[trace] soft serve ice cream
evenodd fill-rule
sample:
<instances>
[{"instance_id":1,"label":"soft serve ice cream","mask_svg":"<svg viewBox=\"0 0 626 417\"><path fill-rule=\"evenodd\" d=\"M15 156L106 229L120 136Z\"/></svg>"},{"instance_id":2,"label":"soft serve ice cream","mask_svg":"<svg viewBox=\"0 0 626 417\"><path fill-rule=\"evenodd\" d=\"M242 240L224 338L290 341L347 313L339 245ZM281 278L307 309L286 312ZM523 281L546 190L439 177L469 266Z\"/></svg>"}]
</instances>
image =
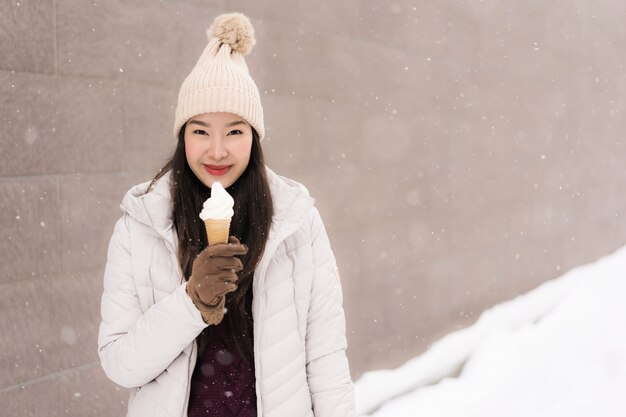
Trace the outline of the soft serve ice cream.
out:
<instances>
[{"instance_id":1,"label":"soft serve ice cream","mask_svg":"<svg viewBox=\"0 0 626 417\"><path fill-rule=\"evenodd\" d=\"M199 216L205 223L209 245L228 242L230 224L234 211L234 200L219 182L214 182L211 187L211 196L203 204L203 208Z\"/></svg>"},{"instance_id":2,"label":"soft serve ice cream","mask_svg":"<svg viewBox=\"0 0 626 417\"><path fill-rule=\"evenodd\" d=\"M234 208L234 199L230 195L223 187L220 182L214 182L211 187L211 196L203 204L203 208L200 214L200 218L203 220L212 219L231 219L234 213L233 206Z\"/></svg>"}]
</instances>

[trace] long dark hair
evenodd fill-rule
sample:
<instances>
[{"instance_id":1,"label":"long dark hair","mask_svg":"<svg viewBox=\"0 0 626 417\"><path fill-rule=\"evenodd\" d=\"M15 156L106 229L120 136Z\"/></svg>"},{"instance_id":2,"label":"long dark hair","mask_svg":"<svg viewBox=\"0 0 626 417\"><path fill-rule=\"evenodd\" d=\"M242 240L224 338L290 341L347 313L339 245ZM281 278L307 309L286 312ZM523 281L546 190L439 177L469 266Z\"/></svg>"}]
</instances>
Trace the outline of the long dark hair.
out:
<instances>
[{"instance_id":1,"label":"long dark hair","mask_svg":"<svg viewBox=\"0 0 626 417\"><path fill-rule=\"evenodd\" d=\"M248 253L241 258L244 268L238 275L238 289L226 296L227 319L240 355L250 364L253 360L253 328L251 306L253 273L263 253L268 236L273 212L273 206L258 133L252 128L253 138L250 159L247 167L238 180L226 189L235 200L234 215L231 222L230 234L236 237L249 248ZM181 128L176 149L154 178L148 188L148 193L155 182L168 172L171 172L170 189L173 203L172 212L173 223L178 236L178 257L182 272L181 282L190 278L194 258L208 245L204 224L199 217L203 203L210 195L211 190L198 179L189 166L186 158L184 138L185 126ZM208 326L198 337L199 353L202 353L211 340L214 326Z\"/></svg>"}]
</instances>

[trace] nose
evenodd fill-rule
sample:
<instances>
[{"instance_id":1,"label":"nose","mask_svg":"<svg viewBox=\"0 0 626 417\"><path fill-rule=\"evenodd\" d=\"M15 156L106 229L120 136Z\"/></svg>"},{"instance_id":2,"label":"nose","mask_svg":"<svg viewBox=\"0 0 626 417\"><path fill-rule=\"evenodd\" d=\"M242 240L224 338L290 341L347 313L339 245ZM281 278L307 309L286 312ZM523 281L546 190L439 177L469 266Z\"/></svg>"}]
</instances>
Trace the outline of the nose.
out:
<instances>
[{"instance_id":1,"label":"nose","mask_svg":"<svg viewBox=\"0 0 626 417\"><path fill-rule=\"evenodd\" d=\"M224 140L218 136L211 142L208 152L212 159L218 161L224 158L228 155L225 145Z\"/></svg>"}]
</instances>

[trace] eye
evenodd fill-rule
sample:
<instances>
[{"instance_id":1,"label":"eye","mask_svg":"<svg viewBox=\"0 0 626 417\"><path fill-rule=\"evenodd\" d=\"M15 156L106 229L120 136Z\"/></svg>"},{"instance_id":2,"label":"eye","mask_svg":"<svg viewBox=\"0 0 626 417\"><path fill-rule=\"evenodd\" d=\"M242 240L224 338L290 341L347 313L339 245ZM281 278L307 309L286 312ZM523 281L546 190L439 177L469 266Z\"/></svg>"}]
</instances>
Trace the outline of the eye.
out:
<instances>
[{"instance_id":1,"label":"eye","mask_svg":"<svg viewBox=\"0 0 626 417\"><path fill-rule=\"evenodd\" d=\"M201 129L198 129L193 131L193 134L203 135L207 135L207 132Z\"/></svg>"},{"instance_id":2,"label":"eye","mask_svg":"<svg viewBox=\"0 0 626 417\"><path fill-rule=\"evenodd\" d=\"M236 129L237 130L231 130L233 131L229 132L229 135L233 133L234 132L239 132L234 134L242 134L244 133L240 130Z\"/></svg>"}]
</instances>

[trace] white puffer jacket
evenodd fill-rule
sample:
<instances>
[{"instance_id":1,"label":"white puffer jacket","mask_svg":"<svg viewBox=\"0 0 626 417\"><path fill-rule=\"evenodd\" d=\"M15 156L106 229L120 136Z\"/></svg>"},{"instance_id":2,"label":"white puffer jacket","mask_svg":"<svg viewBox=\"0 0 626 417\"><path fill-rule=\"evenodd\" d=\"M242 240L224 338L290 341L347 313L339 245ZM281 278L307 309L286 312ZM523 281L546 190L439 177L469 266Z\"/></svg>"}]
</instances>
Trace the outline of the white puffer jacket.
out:
<instances>
[{"instance_id":1,"label":"white puffer jacket","mask_svg":"<svg viewBox=\"0 0 626 417\"><path fill-rule=\"evenodd\" d=\"M258 417L342 417L355 415L352 383L345 351L347 347L341 289L335 261L322 221L305 186L280 176L267 169L274 206L274 216L264 254L254 274L253 289L254 350ZM161 178L149 193L144 195L148 182L132 187L124 197L121 207L125 214L116 224L109 246L101 308L102 319L98 340L100 361L106 374L113 382L131 389L127 417L186 417L191 379L197 356L196 338L206 325L186 292L177 258L177 239L172 224L169 173Z\"/></svg>"}]
</instances>

